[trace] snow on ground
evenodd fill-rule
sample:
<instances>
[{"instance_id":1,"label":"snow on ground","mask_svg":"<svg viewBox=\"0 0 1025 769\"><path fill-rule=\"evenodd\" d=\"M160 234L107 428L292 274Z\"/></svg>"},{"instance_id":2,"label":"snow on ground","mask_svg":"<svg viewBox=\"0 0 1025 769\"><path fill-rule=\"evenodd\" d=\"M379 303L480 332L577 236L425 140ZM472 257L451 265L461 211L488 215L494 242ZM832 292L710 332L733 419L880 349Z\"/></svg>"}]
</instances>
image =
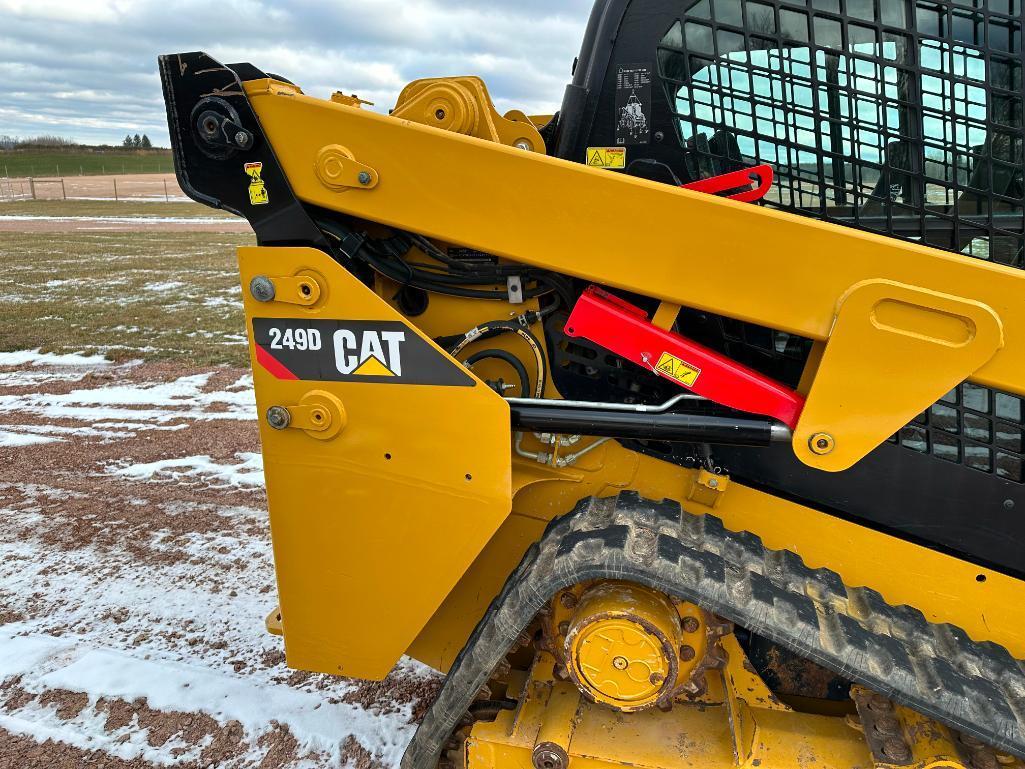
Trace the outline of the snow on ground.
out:
<instances>
[{"instance_id":1,"label":"snow on ground","mask_svg":"<svg viewBox=\"0 0 1025 769\"><path fill-rule=\"evenodd\" d=\"M111 439L128 437L141 430L186 430L188 420L251 420L255 418L255 402L253 397L251 375L242 375L222 389L207 390L211 374L191 374L166 382L135 382L110 384L105 386L76 388L65 392L0 393L0 414L21 414L39 419L41 423L29 425L13 424L4 426L8 433L59 438L74 434Z\"/></svg>"},{"instance_id":2,"label":"snow on ground","mask_svg":"<svg viewBox=\"0 0 1025 769\"><path fill-rule=\"evenodd\" d=\"M7 352L0 352L0 367L25 365L67 367L101 367L111 364L103 355L88 355L81 353L62 354L52 353L43 353L38 348L34 350ZM55 283L64 283L61 281L51 281L47 285Z\"/></svg>"},{"instance_id":3,"label":"snow on ground","mask_svg":"<svg viewBox=\"0 0 1025 769\"><path fill-rule=\"evenodd\" d=\"M193 202L189 197L173 195L166 196L160 195L119 197L118 202L125 203L144 203L157 202L180 203L189 203ZM112 198L108 196L89 197L85 196L69 196L65 200L78 201L96 201L109 202ZM31 199L27 194L24 198Z\"/></svg>"},{"instance_id":4,"label":"snow on ground","mask_svg":"<svg viewBox=\"0 0 1025 769\"><path fill-rule=\"evenodd\" d=\"M0 447L13 447L33 445L52 442L60 439L58 438L0 430Z\"/></svg>"},{"instance_id":5,"label":"snow on ground","mask_svg":"<svg viewBox=\"0 0 1025 769\"><path fill-rule=\"evenodd\" d=\"M0 223L7 222L35 222L74 223L91 222L105 224L173 224L182 223L194 225L199 224L221 224L225 223L225 217L193 217L127 216L60 216L38 215L5 214L0 216Z\"/></svg>"},{"instance_id":6,"label":"snow on ground","mask_svg":"<svg viewBox=\"0 0 1025 769\"><path fill-rule=\"evenodd\" d=\"M130 464L126 466L111 465L106 468L107 472L113 475L138 480L157 480L164 479L175 481L201 479L210 486L219 485L226 487L248 487L264 486L262 454L240 452L235 455L240 462L224 464L216 462L208 455L156 460L155 462Z\"/></svg>"},{"instance_id":7,"label":"snow on ground","mask_svg":"<svg viewBox=\"0 0 1025 769\"><path fill-rule=\"evenodd\" d=\"M44 756L39 766L186 767L395 767L415 723L436 690L438 676L407 659L383 683L369 683L290 670L284 666L281 639L267 634L263 619L276 603L251 376L229 367L189 372L169 363L117 365L104 361L33 353L0 354L0 458L6 469L0 480L0 766L30 766L26 756ZM2 378L4 374L40 374L38 379ZM61 377L73 369L80 379Z\"/></svg>"}]
</instances>

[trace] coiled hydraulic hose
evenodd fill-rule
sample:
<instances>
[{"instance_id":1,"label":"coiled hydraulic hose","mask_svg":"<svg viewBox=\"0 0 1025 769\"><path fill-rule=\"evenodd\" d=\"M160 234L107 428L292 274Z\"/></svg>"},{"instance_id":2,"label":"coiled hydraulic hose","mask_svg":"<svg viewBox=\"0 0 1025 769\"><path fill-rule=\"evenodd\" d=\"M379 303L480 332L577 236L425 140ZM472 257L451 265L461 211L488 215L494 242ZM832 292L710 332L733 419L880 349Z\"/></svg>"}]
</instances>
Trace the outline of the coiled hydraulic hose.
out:
<instances>
[{"instance_id":1,"label":"coiled hydraulic hose","mask_svg":"<svg viewBox=\"0 0 1025 769\"><path fill-rule=\"evenodd\" d=\"M506 321L492 321L479 325L465 334L461 339L448 349L449 354L455 357L468 345L473 342L491 338L506 333L514 333L526 342L531 349L535 359L537 378L533 398L543 398L547 379L547 371L545 355L540 342L527 326L529 319L525 319L525 324ZM540 320L540 313L527 313L535 316ZM529 393L529 378L523 378L528 384Z\"/></svg>"},{"instance_id":2,"label":"coiled hydraulic hose","mask_svg":"<svg viewBox=\"0 0 1025 769\"><path fill-rule=\"evenodd\" d=\"M488 359L499 359L504 361L514 368L520 380L521 386L521 397L528 397L530 391L529 387L530 383L529 375L526 368L520 360L514 355L504 350L496 349L486 349L473 354L463 364L468 368L472 368L473 365L481 360Z\"/></svg>"}]
</instances>

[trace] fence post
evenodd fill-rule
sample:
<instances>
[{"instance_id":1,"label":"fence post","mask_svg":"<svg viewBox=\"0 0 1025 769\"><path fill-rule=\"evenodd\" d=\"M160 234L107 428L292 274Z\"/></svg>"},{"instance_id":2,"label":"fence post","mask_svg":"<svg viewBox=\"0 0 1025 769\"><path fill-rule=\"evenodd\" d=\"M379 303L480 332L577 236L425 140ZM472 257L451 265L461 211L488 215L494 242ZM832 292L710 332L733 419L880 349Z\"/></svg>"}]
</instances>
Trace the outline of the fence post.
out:
<instances>
[{"instance_id":1,"label":"fence post","mask_svg":"<svg viewBox=\"0 0 1025 769\"><path fill-rule=\"evenodd\" d=\"M29 182L32 199L34 200L36 199L36 195L34 178L30 176Z\"/></svg>"},{"instance_id":2,"label":"fence post","mask_svg":"<svg viewBox=\"0 0 1025 769\"><path fill-rule=\"evenodd\" d=\"M165 197L165 203L169 202L169 199L167 183L166 177L164 180L163 178L163 182Z\"/></svg>"},{"instance_id":3,"label":"fence post","mask_svg":"<svg viewBox=\"0 0 1025 769\"><path fill-rule=\"evenodd\" d=\"M56 163L56 176L60 177L61 173L60 174L59 163Z\"/></svg>"},{"instance_id":4,"label":"fence post","mask_svg":"<svg viewBox=\"0 0 1025 769\"><path fill-rule=\"evenodd\" d=\"M116 202L120 199L118 197L117 180L116 175L113 179L114 189L114 194L115 200Z\"/></svg>"},{"instance_id":5,"label":"fence post","mask_svg":"<svg viewBox=\"0 0 1025 769\"><path fill-rule=\"evenodd\" d=\"M65 183L63 176L60 181L61 181L62 189L62 199L65 200L67 199Z\"/></svg>"}]
</instances>

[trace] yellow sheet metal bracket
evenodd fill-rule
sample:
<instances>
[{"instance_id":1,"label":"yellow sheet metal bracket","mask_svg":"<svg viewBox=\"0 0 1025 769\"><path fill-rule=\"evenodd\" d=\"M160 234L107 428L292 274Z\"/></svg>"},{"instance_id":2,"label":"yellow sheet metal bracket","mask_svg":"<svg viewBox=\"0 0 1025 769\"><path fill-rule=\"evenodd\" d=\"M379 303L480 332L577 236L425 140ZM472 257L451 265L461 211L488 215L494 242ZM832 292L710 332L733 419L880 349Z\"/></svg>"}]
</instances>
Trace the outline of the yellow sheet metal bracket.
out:
<instances>
[{"instance_id":1,"label":"yellow sheet metal bracket","mask_svg":"<svg viewBox=\"0 0 1025 769\"><path fill-rule=\"evenodd\" d=\"M338 435L348 422L344 406L338 398L330 393L320 390L314 390L305 394L297 405L288 406L278 405L271 406L267 411L266 418L269 425L278 431L293 428L303 430L312 437L321 440L328 440Z\"/></svg>"},{"instance_id":2,"label":"yellow sheet metal bracket","mask_svg":"<svg viewBox=\"0 0 1025 769\"><path fill-rule=\"evenodd\" d=\"M324 147L319 151L315 163L317 177L325 187L334 191L343 192L349 189L359 189L370 190L377 186L379 179L378 171L369 166L357 161L351 151L341 145L333 144Z\"/></svg>"},{"instance_id":3,"label":"yellow sheet metal bracket","mask_svg":"<svg viewBox=\"0 0 1025 769\"><path fill-rule=\"evenodd\" d=\"M990 361L1004 344L1002 321L987 304L888 280L869 280L855 284L840 299L834 325L812 383L805 407L793 436L793 450L805 464L827 471L841 471L850 467Z\"/></svg>"},{"instance_id":4,"label":"yellow sheet metal bracket","mask_svg":"<svg viewBox=\"0 0 1025 769\"><path fill-rule=\"evenodd\" d=\"M299 274L293 276L271 277L260 275L253 278L249 285L250 293L255 300L265 303L274 301L308 307L318 303L323 293L322 286L314 275Z\"/></svg>"}]
</instances>

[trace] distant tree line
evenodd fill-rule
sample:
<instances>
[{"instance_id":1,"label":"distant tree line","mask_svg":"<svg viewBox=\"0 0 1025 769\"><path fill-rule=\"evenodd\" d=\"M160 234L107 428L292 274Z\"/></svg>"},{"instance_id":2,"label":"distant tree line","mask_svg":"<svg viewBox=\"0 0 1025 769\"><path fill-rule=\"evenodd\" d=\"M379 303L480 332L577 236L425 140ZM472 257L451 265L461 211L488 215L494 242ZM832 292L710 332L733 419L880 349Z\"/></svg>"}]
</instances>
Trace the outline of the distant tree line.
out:
<instances>
[{"instance_id":1,"label":"distant tree line","mask_svg":"<svg viewBox=\"0 0 1025 769\"><path fill-rule=\"evenodd\" d=\"M144 134L141 136L137 133L133 136L127 134L121 145L126 148L145 149L153 148L151 142L147 135Z\"/></svg>"},{"instance_id":2,"label":"distant tree line","mask_svg":"<svg viewBox=\"0 0 1025 769\"><path fill-rule=\"evenodd\" d=\"M154 148L147 134L127 135L120 145L84 145L64 137L44 135L34 137L20 138L8 135L0 135L0 152L22 150L84 151L107 151L117 149L148 150L161 148Z\"/></svg>"},{"instance_id":3,"label":"distant tree line","mask_svg":"<svg viewBox=\"0 0 1025 769\"><path fill-rule=\"evenodd\" d=\"M9 150L21 148L64 148L76 146L75 142L69 139L57 136L45 135L29 138L20 139L12 136L4 135L0 135L0 150Z\"/></svg>"}]
</instances>

